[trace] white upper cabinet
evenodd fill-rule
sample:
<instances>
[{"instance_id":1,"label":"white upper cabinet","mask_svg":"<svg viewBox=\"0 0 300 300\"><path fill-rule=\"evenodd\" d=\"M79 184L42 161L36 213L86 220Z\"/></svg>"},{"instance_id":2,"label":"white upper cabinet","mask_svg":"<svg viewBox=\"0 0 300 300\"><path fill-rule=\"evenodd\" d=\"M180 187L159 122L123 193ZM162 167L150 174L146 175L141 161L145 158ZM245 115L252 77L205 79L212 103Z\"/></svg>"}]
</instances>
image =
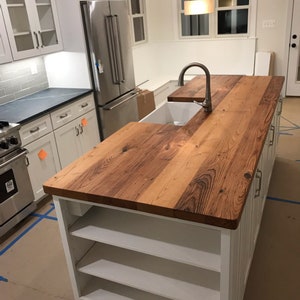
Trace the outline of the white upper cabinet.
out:
<instances>
[{"instance_id":1,"label":"white upper cabinet","mask_svg":"<svg viewBox=\"0 0 300 300\"><path fill-rule=\"evenodd\" d=\"M0 64L10 62L12 61L12 57L7 34L3 17L2 10L2 5L0 8Z\"/></svg>"},{"instance_id":2,"label":"white upper cabinet","mask_svg":"<svg viewBox=\"0 0 300 300\"><path fill-rule=\"evenodd\" d=\"M1 0L1 5L12 52L14 60L21 59L62 50L62 44L56 7L54 0Z\"/></svg>"}]
</instances>

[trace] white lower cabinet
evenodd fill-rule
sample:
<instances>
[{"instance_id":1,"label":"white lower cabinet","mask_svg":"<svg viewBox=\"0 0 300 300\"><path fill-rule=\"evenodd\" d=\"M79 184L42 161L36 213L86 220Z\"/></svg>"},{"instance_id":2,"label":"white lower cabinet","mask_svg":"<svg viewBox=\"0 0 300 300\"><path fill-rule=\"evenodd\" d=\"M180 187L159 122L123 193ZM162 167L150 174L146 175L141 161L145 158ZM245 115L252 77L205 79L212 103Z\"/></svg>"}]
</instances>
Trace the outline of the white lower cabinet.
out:
<instances>
[{"instance_id":1,"label":"white lower cabinet","mask_svg":"<svg viewBox=\"0 0 300 300\"><path fill-rule=\"evenodd\" d=\"M29 144L25 147L29 152L27 155L29 163L28 170L34 194L36 202L45 196L42 185L48 179L52 176L56 174L60 169L59 160L58 156L54 136L53 132L48 134Z\"/></svg>"},{"instance_id":2,"label":"white lower cabinet","mask_svg":"<svg viewBox=\"0 0 300 300\"><path fill-rule=\"evenodd\" d=\"M27 158L29 163L28 168L29 175L36 202L42 199L45 195L42 186L43 182L55 174L60 170L60 166L53 132L50 117L48 114L22 126L20 130L20 134L22 143L22 146L28 150Z\"/></svg>"},{"instance_id":3,"label":"white lower cabinet","mask_svg":"<svg viewBox=\"0 0 300 300\"><path fill-rule=\"evenodd\" d=\"M28 150L27 156L29 163L28 169L31 182L35 197L35 201L40 201L45 195L43 188L43 183L67 165L72 162L99 143L100 139L96 114L94 107L93 94L83 97L52 112L23 125L20 130L20 134L22 142L22 146Z\"/></svg>"},{"instance_id":4,"label":"white lower cabinet","mask_svg":"<svg viewBox=\"0 0 300 300\"><path fill-rule=\"evenodd\" d=\"M78 118L60 127L54 131L55 136L58 150L61 168L63 168L69 164L99 143L99 134L96 116L95 111L91 111Z\"/></svg>"}]
</instances>

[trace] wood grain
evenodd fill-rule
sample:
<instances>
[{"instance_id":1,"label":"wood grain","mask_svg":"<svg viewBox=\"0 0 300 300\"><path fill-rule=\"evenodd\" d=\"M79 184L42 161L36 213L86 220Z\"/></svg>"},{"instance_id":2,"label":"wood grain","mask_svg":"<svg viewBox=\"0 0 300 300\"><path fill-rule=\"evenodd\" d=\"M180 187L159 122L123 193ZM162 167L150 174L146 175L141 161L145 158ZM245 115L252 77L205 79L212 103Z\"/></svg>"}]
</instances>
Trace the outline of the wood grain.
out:
<instances>
[{"instance_id":1,"label":"wood grain","mask_svg":"<svg viewBox=\"0 0 300 300\"><path fill-rule=\"evenodd\" d=\"M212 76L213 113L207 114L201 109L193 119L184 126L165 125L141 123L130 123L50 179L44 185L45 193L71 198L116 206L219 226L232 229L237 227L267 134L283 83L284 77L221 76ZM192 84L199 88L194 90L197 94L205 84L205 76L197 76Z\"/></svg>"}]
</instances>

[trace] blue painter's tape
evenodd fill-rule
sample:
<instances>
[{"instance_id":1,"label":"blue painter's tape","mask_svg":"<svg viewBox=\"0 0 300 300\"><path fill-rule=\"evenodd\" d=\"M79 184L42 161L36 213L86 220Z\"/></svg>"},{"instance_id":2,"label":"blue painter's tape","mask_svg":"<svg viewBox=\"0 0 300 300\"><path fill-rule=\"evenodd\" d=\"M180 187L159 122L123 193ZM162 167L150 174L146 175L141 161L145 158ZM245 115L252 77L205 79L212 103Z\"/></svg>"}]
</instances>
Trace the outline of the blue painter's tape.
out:
<instances>
[{"instance_id":1,"label":"blue painter's tape","mask_svg":"<svg viewBox=\"0 0 300 300\"><path fill-rule=\"evenodd\" d=\"M300 205L300 200L299 202L291 200L284 199L273 197L267 197L268 200L281 202L294 204L299 205Z\"/></svg>"},{"instance_id":2,"label":"blue painter's tape","mask_svg":"<svg viewBox=\"0 0 300 300\"><path fill-rule=\"evenodd\" d=\"M36 225L40 222L42 221L42 219L38 219L27 228L19 235L10 243L4 248L5 249L0 250L0 256L4 254L7 251L16 243Z\"/></svg>"},{"instance_id":3,"label":"blue painter's tape","mask_svg":"<svg viewBox=\"0 0 300 300\"><path fill-rule=\"evenodd\" d=\"M48 216L55 208L53 203L50 204L51 208L43 215L34 213L30 215L35 216L39 218L34 222L27 228L21 233L11 242L5 247L3 248L5 249L0 250L0 256L4 254L6 252L16 243L24 236L33 228L44 219L49 219L58 221L56 217Z\"/></svg>"},{"instance_id":4,"label":"blue painter's tape","mask_svg":"<svg viewBox=\"0 0 300 300\"><path fill-rule=\"evenodd\" d=\"M0 281L7 282L8 282L8 279L4 278L5 277L0 276Z\"/></svg>"},{"instance_id":5,"label":"blue painter's tape","mask_svg":"<svg viewBox=\"0 0 300 300\"><path fill-rule=\"evenodd\" d=\"M53 220L57 221L57 218L52 216L45 215L34 213L30 214L35 217L46 219Z\"/></svg>"}]
</instances>

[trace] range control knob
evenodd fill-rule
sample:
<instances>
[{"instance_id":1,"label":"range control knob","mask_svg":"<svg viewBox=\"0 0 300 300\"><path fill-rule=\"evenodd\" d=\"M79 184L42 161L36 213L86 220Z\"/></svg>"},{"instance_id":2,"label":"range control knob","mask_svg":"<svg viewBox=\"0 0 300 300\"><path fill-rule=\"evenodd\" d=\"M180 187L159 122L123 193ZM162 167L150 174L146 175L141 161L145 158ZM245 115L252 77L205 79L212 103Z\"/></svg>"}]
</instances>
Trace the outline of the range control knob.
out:
<instances>
[{"instance_id":1,"label":"range control knob","mask_svg":"<svg viewBox=\"0 0 300 300\"><path fill-rule=\"evenodd\" d=\"M19 142L18 138L14 136L10 136L12 137L9 137L9 140L10 144L15 145L17 145Z\"/></svg>"},{"instance_id":2,"label":"range control knob","mask_svg":"<svg viewBox=\"0 0 300 300\"><path fill-rule=\"evenodd\" d=\"M7 140L3 140L1 141L0 142L0 148L3 149L9 149L9 142Z\"/></svg>"}]
</instances>

